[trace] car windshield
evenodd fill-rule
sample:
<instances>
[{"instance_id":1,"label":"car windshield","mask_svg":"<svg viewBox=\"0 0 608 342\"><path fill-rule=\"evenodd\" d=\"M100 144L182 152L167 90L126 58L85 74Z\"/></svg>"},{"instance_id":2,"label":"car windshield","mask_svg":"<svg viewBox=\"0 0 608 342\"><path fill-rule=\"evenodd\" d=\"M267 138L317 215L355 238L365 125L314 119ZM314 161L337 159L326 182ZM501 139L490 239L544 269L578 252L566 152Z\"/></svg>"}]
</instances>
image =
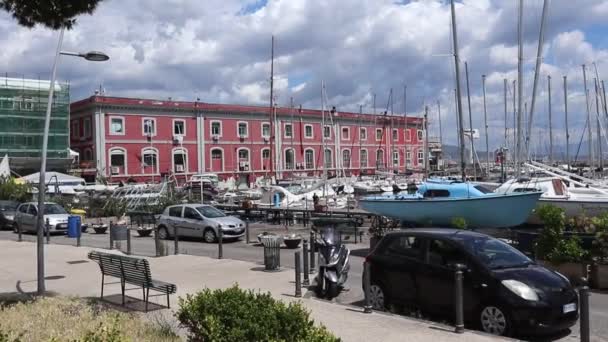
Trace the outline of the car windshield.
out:
<instances>
[{"instance_id":1,"label":"car windshield","mask_svg":"<svg viewBox=\"0 0 608 342\"><path fill-rule=\"evenodd\" d=\"M502 241L494 238L479 236L481 237L459 236L455 235L454 240L463 246L468 252L472 254L483 264L490 269L498 269L527 266L533 262L521 252Z\"/></svg>"},{"instance_id":2,"label":"car windshield","mask_svg":"<svg viewBox=\"0 0 608 342\"><path fill-rule=\"evenodd\" d=\"M57 204L46 204L44 208L45 208L45 214L51 215L56 214L67 214L66 210L61 206Z\"/></svg>"},{"instance_id":3,"label":"car windshield","mask_svg":"<svg viewBox=\"0 0 608 342\"><path fill-rule=\"evenodd\" d=\"M19 204L18 202L8 201L0 201L0 211L12 211L16 210Z\"/></svg>"},{"instance_id":4,"label":"car windshield","mask_svg":"<svg viewBox=\"0 0 608 342\"><path fill-rule=\"evenodd\" d=\"M210 218L214 218L225 217L226 215L221 211L211 206L200 206L202 207L197 207L197 210L205 217Z\"/></svg>"}]
</instances>

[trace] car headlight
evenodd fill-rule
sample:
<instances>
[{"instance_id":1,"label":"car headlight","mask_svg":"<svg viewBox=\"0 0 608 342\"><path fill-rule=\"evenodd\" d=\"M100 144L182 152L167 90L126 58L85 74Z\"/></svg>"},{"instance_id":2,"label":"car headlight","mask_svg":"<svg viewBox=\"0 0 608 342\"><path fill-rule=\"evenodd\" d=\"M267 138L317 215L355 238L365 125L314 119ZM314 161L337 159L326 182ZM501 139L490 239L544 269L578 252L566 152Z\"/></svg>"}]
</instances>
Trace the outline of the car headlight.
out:
<instances>
[{"instance_id":1,"label":"car headlight","mask_svg":"<svg viewBox=\"0 0 608 342\"><path fill-rule=\"evenodd\" d=\"M515 294L522 298L526 300L533 301L538 301L539 299L538 295L531 287L526 284L516 280L503 280L501 283L508 289Z\"/></svg>"},{"instance_id":2,"label":"car headlight","mask_svg":"<svg viewBox=\"0 0 608 342\"><path fill-rule=\"evenodd\" d=\"M13 221L14 219L14 215L5 215L5 217L8 221L9 220Z\"/></svg>"}]
</instances>

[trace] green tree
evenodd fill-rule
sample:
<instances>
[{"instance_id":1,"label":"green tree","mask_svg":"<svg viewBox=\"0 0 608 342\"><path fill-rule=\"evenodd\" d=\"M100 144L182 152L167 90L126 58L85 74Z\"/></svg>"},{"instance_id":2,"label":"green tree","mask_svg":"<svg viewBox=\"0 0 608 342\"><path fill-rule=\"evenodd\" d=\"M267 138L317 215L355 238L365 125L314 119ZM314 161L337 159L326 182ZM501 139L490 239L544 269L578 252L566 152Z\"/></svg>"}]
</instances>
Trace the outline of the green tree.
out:
<instances>
[{"instance_id":1,"label":"green tree","mask_svg":"<svg viewBox=\"0 0 608 342\"><path fill-rule=\"evenodd\" d=\"M0 0L0 7L11 14L19 23L20 25L31 28L39 24L51 29L56 30L64 27L68 29L72 28L76 22L76 16L83 14L92 14L98 5L102 0Z\"/></svg>"}]
</instances>

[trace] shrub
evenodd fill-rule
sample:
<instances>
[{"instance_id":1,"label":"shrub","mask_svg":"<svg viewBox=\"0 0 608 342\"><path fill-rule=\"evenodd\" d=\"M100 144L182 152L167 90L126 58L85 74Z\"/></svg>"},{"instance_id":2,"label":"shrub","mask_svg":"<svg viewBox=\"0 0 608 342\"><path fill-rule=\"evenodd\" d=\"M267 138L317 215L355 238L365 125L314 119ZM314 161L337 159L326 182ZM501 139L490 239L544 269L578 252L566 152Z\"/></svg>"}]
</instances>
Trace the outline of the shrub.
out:
<instances>
[{"instance_id":1,"label":"shrub","mask_svg":"<svg viewBox=\"0 0 608 342\"><path fill-rule=\"evenodd\" d=\"M464 230L468 229L468 225L465 218L461 217L454 217L451 221L452 226L453 226L458 229L462 229Z\"/></svg>"},{"instance_id":2,"label":"shrub","mask_svg":"<svg viewBox=\"0 0 608 342\"><path fill-rule=\"evenodd\" d=\"M231 342L252 341L302 341L321 342L340 341L323 327L316 327L308 312L298 303L292 303L286 304L271 297L270 293L256 293L243 290L236 285L227 289L214 290L206 289L194 295L187 295L186 299L180 298L179 302L180 308L176 315L181 324L189 330L189 340L196 341Z\"/></svg>"},{"instance_id":3,"label":"shrub","mask_svg":"<svg viewBox=\"0 0 608 342\"><path fill-rule=\"evenodd\" d=\"M580 239L575 236L568 238L564 237L564 233L566 222L565 213L563 209L550 205L542 205L537 210L537 214L544 223L544 227L536 243L536 256L541 259L557 264L568 262L579 262L583 260L587 257L587 253L581 246Z\"/></svg>"},{"instance_id":4,"label":"shrub","mask_svg":"<svg viewBox=\"0 0 608 342\"><path fill-rule=\"evenodd\" d=\"M608 213L604 213L599 216L592 219L593 224L596 230L596 238L593 244L592 254L594 258L597 262L604 263L608 262Z\"/></svg>"},{"instance_id":5,"label":"shrub","mask_svg":"<svg viewBox=\"0 0 608 342\"><path fill-rule=\"evenodd\" d=\"M20 202L24 202L29 201L32 197L30 192L32 188L29 183L25 183L21 184L15 182L13 178L9 177L0 176L0 200L11 200Z\"/></svg>"}]
</instances>

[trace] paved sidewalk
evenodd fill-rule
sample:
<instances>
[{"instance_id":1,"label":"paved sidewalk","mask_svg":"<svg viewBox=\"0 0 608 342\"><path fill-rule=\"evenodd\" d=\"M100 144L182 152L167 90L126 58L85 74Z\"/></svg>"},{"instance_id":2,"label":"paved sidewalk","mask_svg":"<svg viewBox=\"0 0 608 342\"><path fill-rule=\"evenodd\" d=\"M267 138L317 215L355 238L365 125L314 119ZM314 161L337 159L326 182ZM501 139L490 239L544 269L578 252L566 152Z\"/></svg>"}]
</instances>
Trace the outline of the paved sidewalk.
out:
<instances>
[{"instance_id":1,"label":"paved sidewalk","mask_svg":"<svg viewBox=\"0 0 608 342\"><path fill-rule=\"evenodd\" d=\"M204 257L185 255L178 255L159 258L149 258L153 276L158 279L177 283L178 293L171 298L172 309L155 310L145 315L151 318L161 315L177 324L172 316L172 310L177 307L177 298L204 288L226 288L238 282L239 287L270 292L276 298L287 301L299 300L310 310L315 321L326 325L332 332L346 341L466 341L493 341L497 338L470 331L460 335L450 332L453 328L382 313L364 314L360 308L340 305L311 298L294 299L294 274L292 268L273 273L263 272L263 265L248 262L226 259L220 260ZM50 244L45 246L46 262L47 290L63 295L86 297L99 297L101 277L97 264L87 260L87 253L92 249ZM24 242L0 241L0 293L4 295L22 292L31 293L36 291L36 256L34 243ZM108 301L120 303L120 286L110 285L104 290ZM126 305L130 308L137 309L142 307L140 290L126 292L131 297ZM151 301L164 305L165 297L151 297Z\"/></svg>"}]
</instances>

